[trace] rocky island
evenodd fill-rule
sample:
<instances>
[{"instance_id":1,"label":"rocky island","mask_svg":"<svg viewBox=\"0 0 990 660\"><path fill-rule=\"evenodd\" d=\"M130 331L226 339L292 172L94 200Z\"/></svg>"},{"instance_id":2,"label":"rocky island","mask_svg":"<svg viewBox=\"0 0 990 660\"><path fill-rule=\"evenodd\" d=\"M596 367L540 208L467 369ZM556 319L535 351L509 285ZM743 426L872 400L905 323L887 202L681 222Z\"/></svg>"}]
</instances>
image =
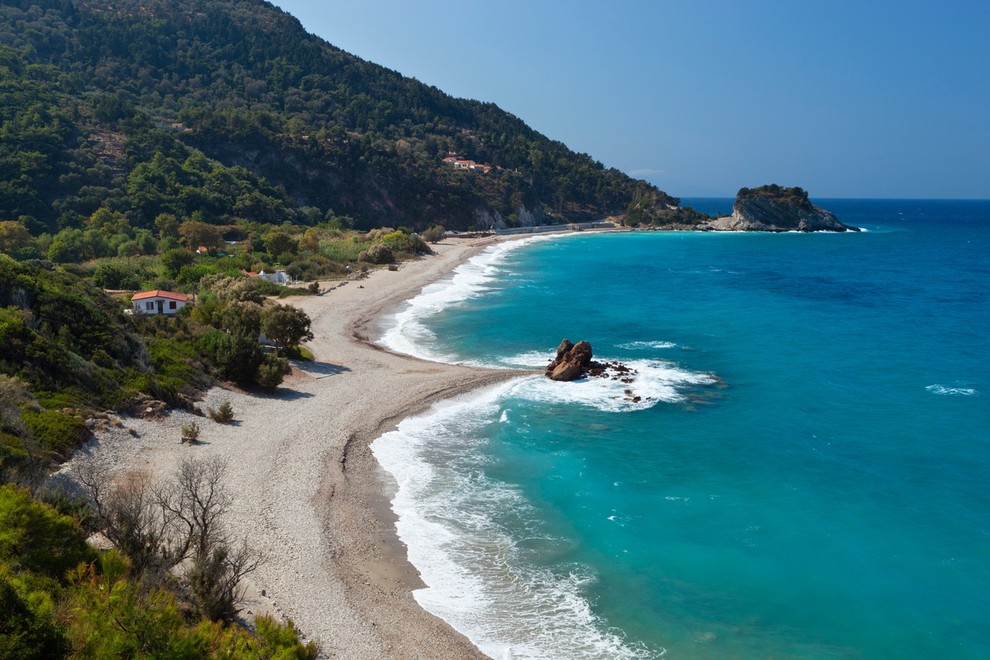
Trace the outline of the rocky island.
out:
<instances>
[{"instance_id":1,"label":"rocky island","mask_svg":"<svg viewBox=\"0 0 990 660\"><path fill-rule=\"evenodd\" d=\"M721 231L759 231L776 232L799 231L805 232L824 231L840 232L861 230L839 221L833 213L813 205L808 198L808 193L800 187L784 187L773 184L754 188L742 188L737 194L731 215L717 218L707 223L709 229Z\"/></svg>"}]
</instances>

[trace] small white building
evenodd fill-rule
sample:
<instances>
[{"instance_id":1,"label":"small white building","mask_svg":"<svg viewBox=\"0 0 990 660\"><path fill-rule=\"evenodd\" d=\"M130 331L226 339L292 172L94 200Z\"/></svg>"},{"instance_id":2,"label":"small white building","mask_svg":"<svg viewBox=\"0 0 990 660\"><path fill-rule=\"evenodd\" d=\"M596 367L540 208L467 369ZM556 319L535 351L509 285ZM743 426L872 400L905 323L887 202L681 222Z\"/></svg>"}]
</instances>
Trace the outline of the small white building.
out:
<instances>
[{"instance_id":1,"label":"small white building","mask_svg":"<svg viewBox=\"0 0 990 660\"><path fill-rule=\"evenodd\" d=\"M135 294L131 298L133 313L149 315L173 315L190 303L190 297L184 294L163 290L153 290Z\"/></svg>"},{"instance_id":2,"label":"small white building","mask_svg":"<svg viewBox=\"0 0 990 660\"><path fill-rule=\"evenodd\" d=\"M263 270L258 273L258 277L274 283L283 285L292 283L292 278L283 270L279 269L274 272L270 273Z\"/></svg>"}]
</instances>

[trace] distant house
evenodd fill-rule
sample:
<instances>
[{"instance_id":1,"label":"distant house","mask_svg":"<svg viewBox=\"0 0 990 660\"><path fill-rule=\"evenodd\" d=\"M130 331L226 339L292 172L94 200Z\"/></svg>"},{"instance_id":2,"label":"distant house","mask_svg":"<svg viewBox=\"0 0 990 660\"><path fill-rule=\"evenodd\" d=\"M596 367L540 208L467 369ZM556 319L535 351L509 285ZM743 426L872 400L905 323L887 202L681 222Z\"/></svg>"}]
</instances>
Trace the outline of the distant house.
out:
<instances>
[{"instance_id":1,"label":"distant house","mask_svg":"<svg viewBox=\"0 0 990 660\"><path fill-rule=\"evenodd\" d=\"M283 270L279 269L272 273L268 273L263 270L258 273L258 277L277 284L288 284L292 283L292 278Z\"/></svg>"},{"instance_id":2,"label":"distant house","mask_svg":"<svg viewBox=\"0 0 990 660\"><path fill-rule=\"evenodd\" d=\"M453 153L449 153L446 157L441 160L455 169L462 170L467 170L473 172L489 173L494 167L483 163L479 163L472 160L463 158Z\"/></svg>"},{"instance_id":3,"label":"distant house","mask_svg":"<svg viewBox=\"0 0 990 660\"><path fill-rule=\"evenodd\" d=\"M209 252L208 247L200 245L196 250L197 255L207 255Z\"/></svg>"},{"instance_id":4,"label":"distant house","mask_svg":"<svg viewBox=\"0 0 990 660\"><path fill-rule=\"evenodd\" d=\"M131 298L133 313L149 315L173 315L190 303L190 297L184 294L161 290L153 290L135 294Z\"/></svg>"}]
</instances>

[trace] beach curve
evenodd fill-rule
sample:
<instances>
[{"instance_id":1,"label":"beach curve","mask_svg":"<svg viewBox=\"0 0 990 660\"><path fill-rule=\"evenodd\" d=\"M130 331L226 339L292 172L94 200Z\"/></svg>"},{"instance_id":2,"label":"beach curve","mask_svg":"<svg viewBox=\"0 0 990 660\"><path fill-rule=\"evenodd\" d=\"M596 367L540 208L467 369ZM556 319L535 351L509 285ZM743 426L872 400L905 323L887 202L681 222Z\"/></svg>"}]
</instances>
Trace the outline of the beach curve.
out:
<instances>
[{"instance_id":1,"label":"beach curve","mask_svg":"<svg viewBox=\"0 0 990 660\"><path fill-rule=\"evenodd\" d=\"M100 432L59 473L69 476L80 463L97 462L116 475L143 474L167 476L182 458L219 456L228 462L225 485L232 498L229 528L266 559L251 577L245 614L271 613L292 620L307 639L318 642L324 657L371 658L486 658L468 639L418 605L410 592L424 586L397 536L389 500L396 487L369 450L370 443L405 418L427 409L434 402L518 376L517 372L435 363L391 352L373 343L379 319L497 239L445 239L433 256L404 263L398 271L376 270L363 279L336 286L319 296L287 299L311 316L314 339L308 345L317 360L294 363L293 373L273 395L250 394L233 388L214 387L204 396L203 407L230 401L236 414L232 425L213 424L184 411L173 411L161 421L122 417L123 427ZM193 448L179 443L180 427L195 418L202 426L201 443Z\"/></svg>"}]
</instances>

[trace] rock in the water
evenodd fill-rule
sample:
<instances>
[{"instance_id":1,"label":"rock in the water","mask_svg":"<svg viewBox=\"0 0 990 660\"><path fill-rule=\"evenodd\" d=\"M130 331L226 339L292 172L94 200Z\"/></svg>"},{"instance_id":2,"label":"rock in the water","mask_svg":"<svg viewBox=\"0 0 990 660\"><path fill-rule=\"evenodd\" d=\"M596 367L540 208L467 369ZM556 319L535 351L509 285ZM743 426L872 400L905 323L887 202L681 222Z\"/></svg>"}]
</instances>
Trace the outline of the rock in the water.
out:
<instances>
[{"instance_id":1,"label":"rock in the water","mask_svg":"<svg viewBox=\"0 0 990 660\"><path fill-rule=\"evenodd\" d=\"M637 372L618 362L597 362L592 359L593 353L591 343L582 340L575 345L565 338L558 347L556 358L551 361L545 372L546 376L556 381L570 381L587 376L609 378L626 382L632 382L631 376Z\"/></svg>"},{"instance_id":2,"label":"rock in the water","mask_svg":"<svg viewBox=\"0 0 990 660\"><path fill-rule=\"evenodd\" d=\"M548 366L545 373L551 379L561 381L570 381L582 377L589 369L592 364L592 347L588 341L580 341L576 344L572 344L568 339L564 339L558 347L556 357Z\"/></svg>"},{"instance_id":3,"label":"rock in the water","mask_svg":"<svg viewBox=\"0 0 990 660\"><path fill-rule=\"evenodd\" d=\"M773 232L796 231L810 232L815 231L860 231L855 227L847 226L839 221L831 212L812 205L805 190L799 187L786 188L776 185L766 185L755 189L743 188L737 193L732 215L718 218L708 223L708 227L715 230L734 231L766 231Z\"/></svg>"}]
</instances>

